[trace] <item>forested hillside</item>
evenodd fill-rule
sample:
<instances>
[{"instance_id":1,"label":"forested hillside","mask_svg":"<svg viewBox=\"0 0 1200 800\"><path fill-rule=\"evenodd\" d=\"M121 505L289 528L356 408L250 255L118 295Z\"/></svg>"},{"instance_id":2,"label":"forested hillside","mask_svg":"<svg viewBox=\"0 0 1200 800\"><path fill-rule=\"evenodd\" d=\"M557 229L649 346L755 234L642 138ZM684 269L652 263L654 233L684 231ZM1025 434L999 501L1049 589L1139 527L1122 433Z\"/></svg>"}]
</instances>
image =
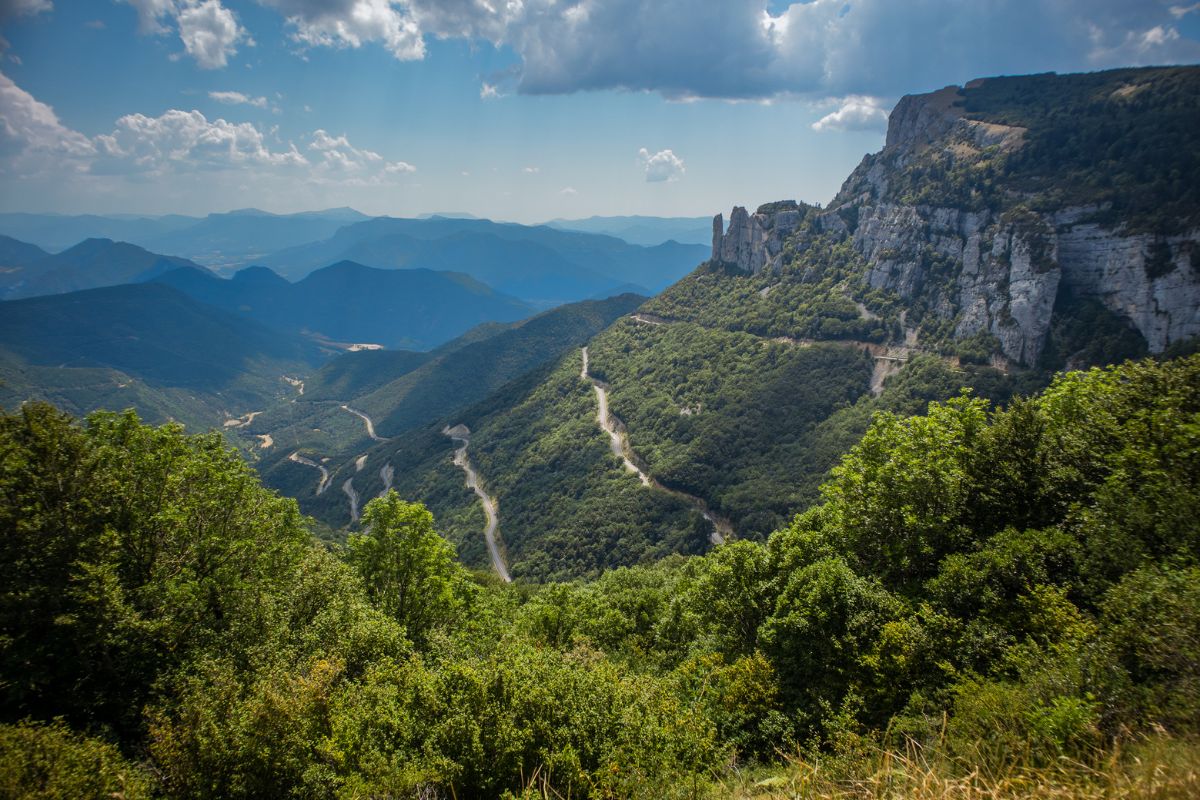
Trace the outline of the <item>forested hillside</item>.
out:
<instances>
[{"instance_id":1,"label":"forested hillside","mask_svg":"<svg viewBox=\"0 0 1200 800\"><path fill-rule=\"evenodd\" d=\"M1200 703L1195 667L1200 636L1200 450L1200 356L1063 375L1041 395L997 408L966 393L913 418L881 413L821 488L822 502L761 543L737 541L705 555L609 572L595 582L508 586L460 567L427 510L391 494L368 505L363 533L333 551L314 544L294 503L262 490L250 469L214 435L188 438L177 427L147 428L130 415L98 414L82 425L38 403L0 419L0 715L0 784L8 794L38 790L50 796L198 797L341 796L779 797L840 792L852 797L953 795L1186 798L1200 790L1194 743Z\"/></svg>"},{"instance_id":2,"label":"forested hillside","mask_svg":"<svg viewBox=\"0 0 1200 800\"><path fill-rule=\"evenodd\" d=\"M496 502L512 575L540 579L596 575L602 569L654 561L666 550L697 553L718 537L760 540L819 499L818 488L880 410L909 415L966 387L999 405L1047 386L1057 372L1194 347L1200 289L1195 205L1176 183L1196 165L1169 152L1197 152L1197 129L1184 121L1200 94L1200 67L988 79L902 99L891 116L885 148L863 159L828 208L782 200L716 220L710 260L589 341L590 370L581 376L582 353L567 354L541 380L516 383L451 419L471 429L470 456ZM433 430L400 444L378 444L370 463L391 463L405 492L430 503L468 559L481 552L482 515L449 462L454 444ZM599 389L608 413L600 418Z\"/></svg>"}]
</instances>

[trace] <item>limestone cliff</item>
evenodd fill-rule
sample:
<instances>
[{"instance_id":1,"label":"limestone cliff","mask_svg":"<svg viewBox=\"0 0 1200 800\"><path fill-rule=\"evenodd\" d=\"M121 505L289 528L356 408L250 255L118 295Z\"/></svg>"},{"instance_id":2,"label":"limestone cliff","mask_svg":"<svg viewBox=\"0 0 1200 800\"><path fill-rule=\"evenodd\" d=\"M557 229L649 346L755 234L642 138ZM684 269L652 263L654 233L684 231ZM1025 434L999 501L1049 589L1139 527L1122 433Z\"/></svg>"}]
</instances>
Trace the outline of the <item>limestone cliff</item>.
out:
<instances>
[{"instance_id":1,"label":"limestone cliff","mask_svg":"<svg viewBox=\"0 0 1200 800\"><path fill-rule=\"evenodd\" d=\"M1036 365L1051 327L1061 291L1096 299L1139 331L1152 353L1200 333L1200 207L1179 199L1181 181L1157 180L1141 161L1128 166L1102 152L1093 166L1059 167L1044 127L1056 125L1070 133L1070 123L1035 107L1046 85L1069 97L1074 91L1095 115L1154 114L1155 82L1168 77L1195 92L1200 70L1127 70L1071 83L1078 76L1038 76L1027 99L991 79L903 98L891 112L884 150L864 158L827 209L812 209L811 224L797 228L808 208L792 203L771 204L752 214L734 207L727 232L720 214L714 221L713 261L752 275L785 268L786 252L817 231L848 238L863 260L861 280L867 287L892 293L908 304L918 300L954 339L990 334L999 353L1015 364ZM1195 142L1183 141L1173 173L1195 183ZM1150 104L1141 109L1126 109L1125 97L1136 95Z\"/></svg>"}]
</instances>

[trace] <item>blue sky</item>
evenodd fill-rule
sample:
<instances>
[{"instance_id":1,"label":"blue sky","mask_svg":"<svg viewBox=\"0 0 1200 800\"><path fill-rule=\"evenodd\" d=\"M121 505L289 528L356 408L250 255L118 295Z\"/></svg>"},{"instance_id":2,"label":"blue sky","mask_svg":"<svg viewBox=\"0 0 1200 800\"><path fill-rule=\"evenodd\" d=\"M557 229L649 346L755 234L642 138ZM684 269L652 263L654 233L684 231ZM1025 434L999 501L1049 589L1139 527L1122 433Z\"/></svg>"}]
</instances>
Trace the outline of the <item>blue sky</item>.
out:
<instances>
[{"instance_id":1,"label":"blue sky","mask_svg":"<svg viewBox=\"0 0 1200 800\"><path fill-rule=\"evenodd\" d=\"M525 222L597 214L700 215L785 198L825 203L863 154L881 147L887 111L899 96L987 75L1200 61L1200 3L1147 0L817 0L801 3L756 0L73 0L0 0L0 209L11 211L201 213L250 206L281 212L350 205L366 212L408 215L436 211L462 211Z\"/></svg>"}]
</instances>

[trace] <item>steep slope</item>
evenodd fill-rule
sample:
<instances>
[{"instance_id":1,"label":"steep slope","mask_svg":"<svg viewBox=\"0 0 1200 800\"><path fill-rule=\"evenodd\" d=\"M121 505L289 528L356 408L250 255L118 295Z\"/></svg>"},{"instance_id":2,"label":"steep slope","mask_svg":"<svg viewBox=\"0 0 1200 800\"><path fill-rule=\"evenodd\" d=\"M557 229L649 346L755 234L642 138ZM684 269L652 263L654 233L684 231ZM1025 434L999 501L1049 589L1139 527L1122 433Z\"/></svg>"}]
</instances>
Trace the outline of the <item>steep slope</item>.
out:
<instances>
[{"instance_id":1,"label":"steep slope","mask_svg":"<svg viewBox=\"0 0 1200 800\"><path fill-rule=\"evenodd\" d=\"M357 259L372 266L385 267L452 269L463 271L504 291L541 302L584 299L629 283L656 292L681 277L705 257L703 248L671 242L653 247L634 246L613 237L535 226L496 223L486 220L435 217L427 219L378 218L345 227L326 241L282 251L260 261L292 279L299 278L312 270L342 259ZM561 296L547 298L545 285Z\"/></svg>"},{"instance_id":2,"label":"steep slope","mask_svg":"<svg viewBox=\"0 0 1200 800\"><path fill-rule=\"evenodd\" d=\"M136 408L148 419L160 422L172 417L203 430L262 409L292 391L280 376L307 371L325 356L315 345L194 301L169 287L151 283L112 287L0 303L0 374L3 378L0 401L10 407L30 398L46 398L78 414L98 408Z\"/></svg>"},{"instance_id":3,"label":"steep slope","mask_svg":"<svg viewBox=\"0 0 1200 800\"><path fill-rule=\"evenodd\" d=\"M186 259L154 253L132 244L104 239L88 239L58 254L50 255L28 264L18 272L6 273L0 283L3 300L62 293L150 280L170 270L185 268L206 272L204 268Z\"/></svg>"},{"instance_id":4,"label":"steep slope","mask_svg":"<svg viewBox=\"0 0 1200 800\"><path fill-rule=\"evenodd\" d=\"M391 367L401 370L383 385L376 374L365 380L365 364L383 367L381 353L354 353L339 357L321 370L315 389L267 411L244 429L247 438L270 434L273 447L261 450L260 468L270 484L300 498L304 510L339 528L349 522L344 498L313 495L313 473L286 459L298 448L314 458L330 458L335 486L352 477L358 494L367 499L385 488L384 472L391 472L398 488L422 478L410 462L432 458L431 468L440 473L447 502L438 506L446 513L475 520L475 502L462 485L462 473L451 462L453 442L439 431L468 418L472 424L489 409L506 409L520 402L528 386L538 386L546 372L617 318L636 308L643 298L627 295L602 301L587 301L550 310L506 331L466 343L451 342L414 368L415 359L398 354ZM478 528L473 521L459 526L446 522L473 549ZM372 420L377 435L390 441L373 442L362 419L353 412L361 412ZM332 398L330 391L344 385L348 393ZM355 388L365 391L358 396L349 393ZM555 415L547 412L547 425Z\"/></svg>"},{"instance_id":5,"label":"steep slope","mask_svg":"<svg viewBox=\"0 0 1200 800\"><path fill-rule=\"evenodd\" d=\"M884 152L866 158L827 210L784 201L716 220L710 261L590 341L588 375L581 376L581 352L567 354L539 380L527 379L454 418L470 429L471 460L497 503L512 575L529 578L563 577L653 558L668 548L691 553L706 548L713 528L687 497L729 521L737 538L761 538L818 499L818 485L834 462L861 436L876 411L912 414L967 387L1001 404L1046 384L1055 368L1101 363L1184 344L1200 330L1195 203L1182 183L1196 183L1200 129L1181 123L1200 106L1200 68L985 80L901 101L893 115ZM453 536L464 541L482 528L449 462L450 444L430 430L391 451L397 486L443 510ZM629 449L614 453L598 412L594 383L604 384L609 414ZM1156 131L1150 151L1115 133L1123 124ZM1090 210L1072 204L1092 185L1121 188L1096 192ZM1113 136L1119 145L1096 153L1098 138ZM626 458L647 476L626 470Z\"/></svg>"},{"instance_id":6,"label":"steep slope","mask_svg":"<svg viewBox=\"0 0 1200 800\"><path fill-rule=\"evenodd\" d=\"M158 279L196 299L282 330L301 332L345 346L360 343L420 349L434 347L485 321L516 321L532 314L532 307L499 293L463 274L422 270L380 270L345 261L314 272L294 285L266 268L247 268L228 280L190 270L180 270L162 276Z\"/></svg>"}]
</instances>

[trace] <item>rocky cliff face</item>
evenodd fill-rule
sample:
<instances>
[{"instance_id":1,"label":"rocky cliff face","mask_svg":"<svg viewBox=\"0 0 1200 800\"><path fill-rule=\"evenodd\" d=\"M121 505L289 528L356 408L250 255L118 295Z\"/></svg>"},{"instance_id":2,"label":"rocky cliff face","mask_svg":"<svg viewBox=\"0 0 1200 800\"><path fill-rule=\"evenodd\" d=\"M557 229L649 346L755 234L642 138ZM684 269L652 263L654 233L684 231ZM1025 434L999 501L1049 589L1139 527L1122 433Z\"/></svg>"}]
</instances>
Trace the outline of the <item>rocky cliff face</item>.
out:
<instances>
[{"instance_id":1,"label":"rocky cliff face","mask_svg":"<svg viewBox=\"0 0 1200 800\"><path fill-rule=\"evenodd\" d=\"M800 221L801 215L795 202L783 202L770 212L761 210L750 216L744 207L734 207L731 213L729 230L723 234L723 218L720 213L713 219L713 239L712 260L732 265L741 271L756 275L766 269L776 267L785 242L796 229Z\"/></svg>"},{"instance_id":2,"label":"rocky cliff face","mask_svg":"<svg viewBox=\"0 0 1200 800\"><path fill-rule=\"evenodd\" d=\"M872 288L889 291L910 302L920 297L931 313L952 326L953 337L961 339L983 333L993 335L1003 356L1016 364L1033 365L1038 361L1052 323L1060 287L1078 296L1095 298L1138 329L1152 352L1160 352L1173 342L1200 335L1200 227L1167 236L1128 231L1121 220L1103 226L1094 221L1098 208L1068 205L1047 209L1043 201L1034 212L1012 188L1000 186L1002 203L961 203L963 179L951 186L951 175L986 175L989 163L1022 150L1027 129L966 118L962 104L962 88L948 87L932 94L904 97L891 114L885 147L880 153L866 157L847 180L829 208L816 212L814 229L849 237L865 264L862 280ZM713 260L753 275L781 267L780 256L802 217L795 204L773 204L752 215L736 207L724 232L720 214L714 221ZM914 185L913 165L933 164Z\"/></svg>"}]
</instances>

